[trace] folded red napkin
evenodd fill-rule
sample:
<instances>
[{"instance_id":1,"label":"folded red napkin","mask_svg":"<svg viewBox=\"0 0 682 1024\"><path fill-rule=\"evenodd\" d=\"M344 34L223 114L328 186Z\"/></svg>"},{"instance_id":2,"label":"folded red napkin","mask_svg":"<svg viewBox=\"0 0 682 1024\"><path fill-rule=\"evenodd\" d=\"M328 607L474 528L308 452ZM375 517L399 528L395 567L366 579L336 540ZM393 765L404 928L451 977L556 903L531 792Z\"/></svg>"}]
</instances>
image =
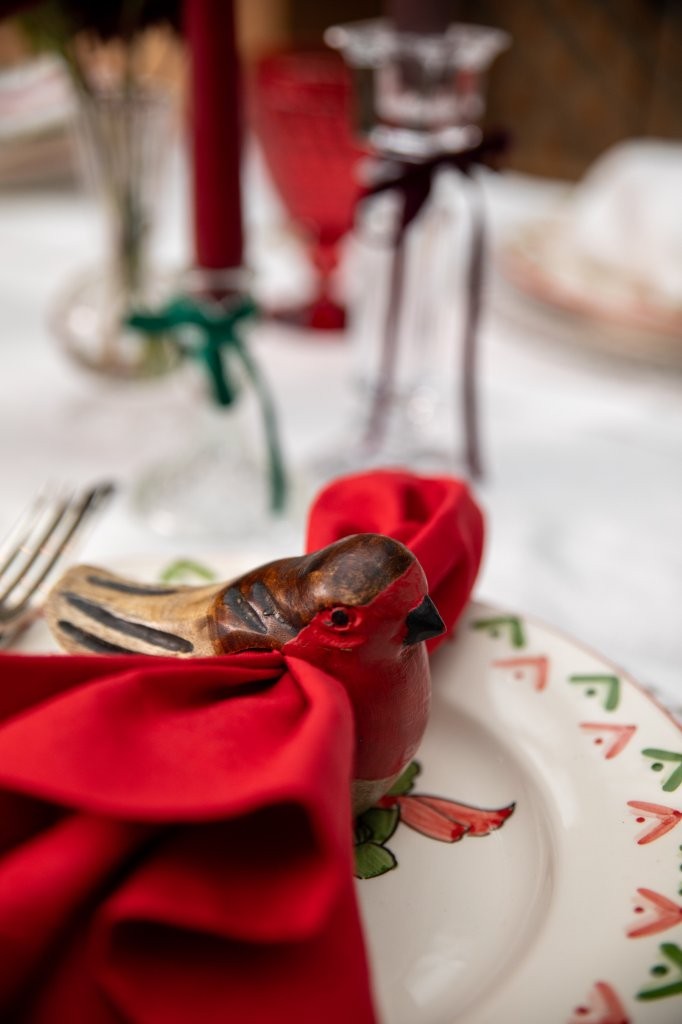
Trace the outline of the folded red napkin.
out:
<instances>
[{"instance_id":1,"label":"folded red napkin","mask_svg":"<svg viewBox=\"0 0 682 1024\"><path fill-rule=\"evenodd\" d=\"M215 1024L229 1020L261 1024L368 1024L375 1021L368 970L353 885L349 786L353 752L353 725L349 700L341 684L307 663L275 653L250 653L189 661L142 657L0 656L0 1020L7 1024ZM482 520L464 484L451 480L420 479L405 473L373 473L337 481L322 494L311 511L309 541L313 549L350 532L386 532L402 540L418 552L449 627L465 602L481 556Z\"/></svg>"},{"instance_id":2,"label":"folded red napkin","mask_svg":"<svg viewBox=\"0 0 682 1024\"><path fill-rule=\"evenodd\" d=\"M448 628L446 633L426 642L431 652L447 638L467 602L480 566L483 546L483 517L465 482L453 478L420 477L408 472L378 470L341 478L328 485L313 502L309 515L306 545L310 551L319 549L345 536L363 532L384 533L400 541L413 551L425 572L429 586L429 592Z\"/></svg>"}]
</instances>

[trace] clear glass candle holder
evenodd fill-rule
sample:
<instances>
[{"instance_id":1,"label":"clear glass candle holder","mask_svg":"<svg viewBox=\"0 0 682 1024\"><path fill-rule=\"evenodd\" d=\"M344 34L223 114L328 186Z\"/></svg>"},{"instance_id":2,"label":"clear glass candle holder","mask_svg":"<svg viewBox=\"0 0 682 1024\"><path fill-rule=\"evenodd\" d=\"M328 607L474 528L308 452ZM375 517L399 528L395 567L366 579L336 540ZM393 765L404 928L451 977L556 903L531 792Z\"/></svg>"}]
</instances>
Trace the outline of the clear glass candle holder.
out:
<instances>
[{"instance_id":1,"label":"clear glass candle holder","mask_svg":"<svg viewBox=\"0 0 682 1024\"><path fill-rule=\"evenodd\" d=\"M485 106L485 88L488 66L511 41L504 31L484 26L452 24L444 33L429 35L400 31L388 20L380 19L332 27L326 34L326 42L340 50L355 76L356 129L368 142L372 157L366 164L366 195L357 210L349 274L349 332L354 350L355 379L358 385L357 414L336 450L322 454L313 471L319 476L370 466L399 464L417 469L460 471L476 477L481 472L474 376L478 315L482 295L483 207L473 168L484 159L485 138L480 122Z\"/></svg>"},{"instance_id":2,"label":"clear glass candle holder","mask_svg":"<svg viewBox=\"0 0 682 1024\"><path fill-rule=\"evenodd\" d=\"M411 159L425 159L439 152L464 148L476 138L472 129L479 124L485 110L486 73L495 58L510 45L510 36L499 28L453 22L444 33L428 34L400 31L387 19L372 19L330 27L324 36L328 45L340 51L354 74L356 105L356 128L377 153Z\"/></svg>"}]
</instances>

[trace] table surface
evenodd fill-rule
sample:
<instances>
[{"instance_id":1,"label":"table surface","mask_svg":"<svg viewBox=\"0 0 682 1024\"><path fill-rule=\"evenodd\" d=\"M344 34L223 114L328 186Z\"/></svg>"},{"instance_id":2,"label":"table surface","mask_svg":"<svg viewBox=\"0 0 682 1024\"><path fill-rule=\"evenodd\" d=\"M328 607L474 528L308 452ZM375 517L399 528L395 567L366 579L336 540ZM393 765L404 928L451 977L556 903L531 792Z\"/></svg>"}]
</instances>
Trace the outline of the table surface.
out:
<instances>
[{"instance_id":1,"label":"table surface","mask_svg":"<svg viewBox=\"0 0 682 1024\"><path fill-rule=\"evenodd\" d=\"M554 332L512 302L493 270L482 327L480 387L487 475L476 490L488 522L487 550L475 595L480 599L539 618L592 647L677 707L682 703L682 375L594 352L562 331ZM161 439L183 441L187 421L173 415L175 385L170 378L145 385L119 385L89 376L69 362L46 328L48 307L71 273L88 264L101 242L98 209L80 189L41 189L0 192L0 367L0 533L9 526L29 496L47 479L79 483L110 475L121 484L117 500L88 536L81 557L112 562L142 555L200 557L219 542L159 537L138 517L130 497L135 483L157 454ZM276 391L285 442L294 470L346 425L350 352L342 338L318 336L265 322L254 328L254 346ZM256 153L250 156L246 178L251 260L258 273L300 282L306 277L301 252L282 227L281 211L267 188ZM551 208L566 186L512 175L488 176L484 184L492 236L491 251L518 224ZM169 266L182 266L188 254L185 170L180 151L173 161L157 242L159 258ZM289 543L301 544L301 517L294 522Z\"/></svg>"}]
</instances>

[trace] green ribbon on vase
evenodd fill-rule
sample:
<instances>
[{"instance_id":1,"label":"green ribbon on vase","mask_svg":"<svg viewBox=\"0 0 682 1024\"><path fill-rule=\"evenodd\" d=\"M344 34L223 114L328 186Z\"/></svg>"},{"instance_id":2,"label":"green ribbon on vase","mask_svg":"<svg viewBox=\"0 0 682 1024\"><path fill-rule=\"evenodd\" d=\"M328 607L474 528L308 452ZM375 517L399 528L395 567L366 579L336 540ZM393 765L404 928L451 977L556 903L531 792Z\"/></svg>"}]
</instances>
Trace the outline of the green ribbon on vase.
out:
<instances>
[{"instance_id":1,"label":"green ribbon on vase","mask_svg":"<svg viewBox=\"0 0 682 1024\"><path fill-rule=\"evenodd\" d=\"M127 317L128 326L152 338L173 334L183 355L201 360L208 374L215 402L224 407L231 406L237 399L239 390L230 367L231 357L238 361L253 386L262 414L268 454L270 495L270 507L273 512L281 512L285 505L287 484L274 404L264 377L239 334L238 324L257 315L257 307L251 299L244 298L228 309L185 296L178 296L158 312L134 312ZM193 328L198 340L192 341L188 328Z\"/></svg>"}]
</instances>

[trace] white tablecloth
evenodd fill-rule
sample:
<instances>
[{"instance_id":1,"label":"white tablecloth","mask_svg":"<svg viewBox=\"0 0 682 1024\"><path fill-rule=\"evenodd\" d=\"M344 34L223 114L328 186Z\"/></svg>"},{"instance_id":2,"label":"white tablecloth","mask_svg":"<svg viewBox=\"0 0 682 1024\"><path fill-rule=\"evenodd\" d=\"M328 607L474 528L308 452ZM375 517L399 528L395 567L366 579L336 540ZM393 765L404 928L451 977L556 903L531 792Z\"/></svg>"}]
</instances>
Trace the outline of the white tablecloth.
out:
<instances>
[{"instance_id":1,"label":"white tablecloth","mask_svg":"<svg viewBox=\"0 0 682 1024\"><path fill-rule=\"evenodd\" d=\"M551 339L510 313L500 283L493 280L481 336L481 388L487 477L477 490L489 521L487 551L476 594L480 598L542 619L595 648L678 706L682 698L682 377L589 353L588 349ZM72 271L87 265L100 237L94 202L77 191L0 192L0 531L8 526L24 502L46 478L79 482L112 475L122 484L118 499L89 537L82 557L114 561L142 554L195 555L201 546L155 536L136 515L129 500L129 488L156 453L161 433L167 433L174 384L167 380L144 386L116 385L89 377L68 362L46 329L47 306ZM276 389L288 452L294 466L345 427L349 351L339 339L316 338L271 324L256 328L255 347ZM553 204L560 185L518 177L490 175L485 184L495 240L517 223ZM264 270L286 269L296 263L296 253L271 226L277 207L264 199L258 167L250 171L249 196L253 261ZM158 251L168 265L182 265L188 253L184 175L180 156L164 204ZM187 425L177 419L172 426L180 443Z\"/></svg>"}]
</instances>

